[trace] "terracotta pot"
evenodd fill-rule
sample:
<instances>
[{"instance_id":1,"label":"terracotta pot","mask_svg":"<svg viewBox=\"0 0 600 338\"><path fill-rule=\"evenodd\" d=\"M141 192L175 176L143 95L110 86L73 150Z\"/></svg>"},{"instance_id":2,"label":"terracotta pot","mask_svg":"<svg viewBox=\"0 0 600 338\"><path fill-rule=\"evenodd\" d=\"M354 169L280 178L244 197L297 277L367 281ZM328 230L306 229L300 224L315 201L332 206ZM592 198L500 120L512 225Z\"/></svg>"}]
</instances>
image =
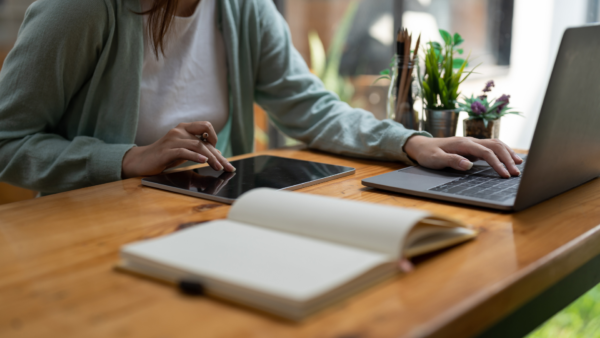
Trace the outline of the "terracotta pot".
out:
<instances>
[{"instance_id":1,"label":"terracotta pot","mask_svg":"<svg viewBox=\"0 0 600 338\"><path fill-rule=\"evenodd\" d=\"M500 120L493 120L489 121L486 128L483 119L472 119L474 120L465 119L463 122L464 132L464 136L472 137L480 139L499 139L500 124Z\"/></svg>"}]
</instances>

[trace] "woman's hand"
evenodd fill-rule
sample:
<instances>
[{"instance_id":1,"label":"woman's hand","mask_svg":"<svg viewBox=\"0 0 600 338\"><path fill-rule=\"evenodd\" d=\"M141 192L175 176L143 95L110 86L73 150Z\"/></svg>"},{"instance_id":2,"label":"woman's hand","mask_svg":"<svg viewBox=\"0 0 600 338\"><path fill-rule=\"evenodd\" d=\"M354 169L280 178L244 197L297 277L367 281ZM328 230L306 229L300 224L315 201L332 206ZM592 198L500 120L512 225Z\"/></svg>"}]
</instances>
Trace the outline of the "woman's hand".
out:
<instances>
[{"instance_id":1,"label":"woman's hand","mask_svg":"<svg viewBox=\"0 0 600 338\"><path fill-rule=\"evenodd\" d=\"M210 122L193 122L189 123L181 123L176 127L172 129L163 137L154 143L147 146L138 147L134 147L125 154L122 164L122 178L128 178L142 176L156 175L168 168L176 166L189 160L194 162L203 163L208 162L213 169L218 171L224 169L229 172L234 172L235 168L227 161L215 147L217 140L216 133ZM202 135L207 132L209 136L205 143L195 135Z\"/></svg>"},{"instance_id":2,"label":"woman's hand","mask_svg":"<svg viewBox=\"0 0 600 338\"><path fill-rule=\"evenodd\" d=\"M472 161L481 159L486 161L501 176L507 178L513 176L519 176L520 172L516 165L524 162L514 151L501 141L496 139L485 139L483 140L467 137L431 138L417 135L409 138L404 147L405 152L422 166L434 169L440 169L448 167L463 171L471 169L473 165Z\"/></svg>"}]
</instances>

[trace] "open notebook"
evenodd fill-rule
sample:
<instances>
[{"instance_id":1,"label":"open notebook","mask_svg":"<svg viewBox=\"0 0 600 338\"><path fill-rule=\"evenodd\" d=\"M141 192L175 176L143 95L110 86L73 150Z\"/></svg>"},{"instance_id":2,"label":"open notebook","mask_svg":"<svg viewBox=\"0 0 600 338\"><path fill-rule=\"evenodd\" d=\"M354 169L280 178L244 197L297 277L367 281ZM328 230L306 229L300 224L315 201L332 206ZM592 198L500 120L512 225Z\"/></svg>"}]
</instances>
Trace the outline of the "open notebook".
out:
<instances>
[{"instance_id":1,"label":"open notebook","mask_svg":"<svg viewBox=\"0 0 600 338\"><path fill-rule=\"evenodd\" d=\"M294 320L298 320L332 303L397 273L398 260L403 256L410 257L453 245L474 237L476 233L457 222L419 210L399 208L271 189L256 189L245 194L233 204L226 219L204 223L160 238L142 241L122 247L120 268L170 282L189 281L201 283L207 294L223 298Z\"/></svg>"}]
</instances>

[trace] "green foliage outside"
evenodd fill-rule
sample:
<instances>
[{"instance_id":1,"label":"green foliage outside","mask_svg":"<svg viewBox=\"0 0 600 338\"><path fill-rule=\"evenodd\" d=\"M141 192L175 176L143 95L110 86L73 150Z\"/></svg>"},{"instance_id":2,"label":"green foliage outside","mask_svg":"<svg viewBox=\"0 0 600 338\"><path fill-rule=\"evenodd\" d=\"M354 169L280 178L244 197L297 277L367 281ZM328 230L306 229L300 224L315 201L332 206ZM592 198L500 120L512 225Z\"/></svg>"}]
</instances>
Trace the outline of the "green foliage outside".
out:
<instances>
[{"instance_id":1,"label":"green foliage outside","mask_svg":"<svg viewBox=\"0 0 600 338\"><path fill-rule=\"evenodd\" d=\"M599 284L546 322L525 338L600 338L600 284Z\"/></svg>"}]
</instances>

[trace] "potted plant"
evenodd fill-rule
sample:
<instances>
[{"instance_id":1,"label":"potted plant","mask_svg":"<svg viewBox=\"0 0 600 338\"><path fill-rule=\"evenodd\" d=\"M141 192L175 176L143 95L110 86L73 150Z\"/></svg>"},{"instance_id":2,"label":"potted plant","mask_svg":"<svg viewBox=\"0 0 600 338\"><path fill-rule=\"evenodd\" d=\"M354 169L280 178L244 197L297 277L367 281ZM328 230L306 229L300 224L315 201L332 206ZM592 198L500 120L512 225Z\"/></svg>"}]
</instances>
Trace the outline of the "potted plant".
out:
<instances>
[{"instance_id":1,"label":"potted plant","mask_svg":"<svg viewBox=\"0 0 600 338\"><path fill-rule=\"evenodd\" d=\"M469 98L465 97L463 102L459 104L460 110L468 113L469 117L463 121L464 135L481 139L496 139L499 137L500 125L500 117L510 114L521 115L519 112L513 111L508 105L510 102L510 96L504 94L495 99L488 99L488 94L494 86L494 81L489 81L484 88L482 95L475 97L473 95Z\"/></svg>"},{"instance_id":2,"label":"potted plant","mask_svg":"<svg viewBox=\"0 0 600 338\"><path fill-rule=\"evenodd\" d=\"M425 120L424 125L424 130L429 132L435 137L446 137L455 136L459 112L457 99L459 95L459 86L473 71L465 73L465 69L468 64L468 58L464 59L454 56L463 54L463 49L456 49L464 40L457 32L453 35L444 30L439 30L440 34L444 42L443 48L438 42L429 42L424 52L424 72L419 77L423 99Z\"/></svg>"}]
</instances>

